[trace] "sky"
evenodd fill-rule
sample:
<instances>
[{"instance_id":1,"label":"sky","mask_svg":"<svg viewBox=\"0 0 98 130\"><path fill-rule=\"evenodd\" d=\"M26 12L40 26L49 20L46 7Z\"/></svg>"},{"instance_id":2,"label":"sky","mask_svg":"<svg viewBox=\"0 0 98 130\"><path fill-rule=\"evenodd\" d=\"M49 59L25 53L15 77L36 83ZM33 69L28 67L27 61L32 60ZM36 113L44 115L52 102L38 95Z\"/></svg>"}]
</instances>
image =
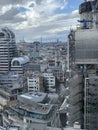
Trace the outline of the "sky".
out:
<instances>
[{"instance_id":1,"label":"sky","mask_svg":"<svg viewBox=\"0 0 98 130\"><path fill-rule=\"evenodd\" d=\"M70 29L76 27L78 23L77 22L78 18L79 19L78 7L79 9L79 4L83 2L85 0L0 0L0 28L7 27L11 29L15 34L16 38L16 41L21 41L19 40L25 39L25 41L29 41L31 42L37 40L37 41L41 39L44 41L50 41L58 39L62 41L66 41L68 33Z\"/></svg>"}]
</instances>

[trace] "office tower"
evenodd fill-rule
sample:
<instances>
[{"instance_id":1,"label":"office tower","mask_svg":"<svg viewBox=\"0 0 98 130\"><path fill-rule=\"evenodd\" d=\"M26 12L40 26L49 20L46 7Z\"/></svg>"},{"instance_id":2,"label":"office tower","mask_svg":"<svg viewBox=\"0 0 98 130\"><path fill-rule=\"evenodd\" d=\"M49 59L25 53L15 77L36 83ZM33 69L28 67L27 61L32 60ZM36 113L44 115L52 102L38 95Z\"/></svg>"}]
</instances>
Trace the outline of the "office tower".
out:
<instances>
[{"instance_id":1,"label":"office tower","mask_svg":"<svg viewBox=\"0 0 98 130\"><path fill-rule=\"evenodd\" d=\"M94 1L89 1L85 2L80 5L80 9L79 10L83 29L79 31L76 31L76 40L75 44L76 52L76 63L80 68L82 64L83 70L83 77L84 95L84 128L88 130L97 130L98 128L98 90L97 86L98 82L98 41L98 20L98 0L92 0Z\"/></svg>"},{"instance_id":2,"label":"office tower","mask_svg":"<svg viewBox=\"0 0 98 130\"><path fill-rule=\"evenodd\" d=\"M69 106L68 111L69 109L67 116L68 114L68 121L69 125L74 125L75 122L78 122L81 126L83 128L87 130L97 130L98 128L98 87L97 89L98 81L98 36L97 23L96 21L98 18L97 19L98 1L96 0L92 1L87 1L81 4L79 9L80 15L81 20L79 21L81 24L81 28L78 30L74 31L69 34L69 58L74 60L69 60L70 62L69 67L71 71L70 70L70 75L67 80L67 81L69 88L70 93L69 98ZM96 18L96 19L93 18L97 17ZM71 52L75 51L74 52L74 53Z\"/></svg>"},{"instance_id":3,"label":"office tower","mask_svg":"<svg viewBox=\"0 0 98 130\"><path fill-rule=\"evenodd\" d=\"M6 28L2 28L0 31L0 74L6 73L10 71L11 67L11 61L13 57L17 56L17 52L15 40L15 36L13 32L9 29L5 27Z\"/></svg>"}]
</instances>

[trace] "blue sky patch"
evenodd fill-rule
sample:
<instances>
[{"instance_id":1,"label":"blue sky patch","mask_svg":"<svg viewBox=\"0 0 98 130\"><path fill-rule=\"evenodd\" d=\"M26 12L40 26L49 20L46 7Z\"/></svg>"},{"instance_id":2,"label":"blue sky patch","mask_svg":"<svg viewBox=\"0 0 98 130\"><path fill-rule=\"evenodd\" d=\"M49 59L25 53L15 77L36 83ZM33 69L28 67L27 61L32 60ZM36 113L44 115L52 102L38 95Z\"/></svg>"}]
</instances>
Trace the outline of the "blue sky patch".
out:
<instances>
[{"instance_id":1,"label":"blue sky patch","mask_svg":"<svg viewBox=\"0 0 98 130\"><path fill-rule=\"evenodd\" d=\"M83 1L84 3L84 0L67 0L67 4L68 3L66 7L63 9L58 9L54 12L57 14L60 13L58 14L64 13L68 13L68 14L75 10L78 10L79 6Z\"/></svg>"},{"instance_id":2,"label":"blue sky patch","mask_svg":"<svg viewBox=\"0 0 98 130\"><path fill-rule=\"evenodd\" d=\"M19 7L20 12L24 12L28 11L28 9L24 7Z\"/></svg>"}]
</instances>

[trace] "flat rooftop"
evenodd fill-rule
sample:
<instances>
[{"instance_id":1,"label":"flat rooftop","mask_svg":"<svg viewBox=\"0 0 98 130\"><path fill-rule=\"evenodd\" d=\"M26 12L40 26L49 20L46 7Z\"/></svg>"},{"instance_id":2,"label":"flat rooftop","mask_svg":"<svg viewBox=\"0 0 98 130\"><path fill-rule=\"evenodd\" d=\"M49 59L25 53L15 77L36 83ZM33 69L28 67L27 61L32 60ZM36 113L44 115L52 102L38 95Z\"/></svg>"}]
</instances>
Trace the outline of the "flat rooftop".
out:
<instances>
[{"instance_id":1,"label":"flat rooftop","mask_svg":"<svg viewBox=\"0 0 98 130\"><path fill-rule=\"evenodd\" d=\"M29 100L33 102L39 102L39 103L43 101L43 99L44 101L47 96L47 94L42 92L29 92L18 96L19 98L18 97L19 100L24 99L24 101L25 103L25 100Z\"/></svg>"},{"instance_id":2,"label":"flat rooftop","mask_svg":"<svg viewBox=\"0 0 98 130\"><path fill-rule=\"evenodd\" d=\"M47 127L46 130L62 130L62 128L51 127ZM66 128L63 128L63 130L83 130L81 129L70 127Z\"/></svg>"},{"instance_id":3,"label":"flat rooftop","mask_svg":"<svg viewBox=\"0 0 98 130\"><path fill-rule=\"evenodd\" d=\"M54 106L50 104L46 104L36 103L30 105L26 104L21 104L21 105L17 103L18 104L14 104L10 106L11 108L17 111L20 109L21 109L31 112L38 114L48 114L53 107Z\"/></svg>"},{"instance_id":4,"label":"flat rooftop","mask_svg":"<svg viewBox=\"0 0 98 130\"><path fill-rule=\"evenodd\" d=\"M28 105L22 106L21 107L25 108L27 110L37 113L44 114L48 114L52 108L52 105L44 104L36 104L38 105L34 105L33 107L29 105L28 107Z\"/></svg>"}]
</instances>

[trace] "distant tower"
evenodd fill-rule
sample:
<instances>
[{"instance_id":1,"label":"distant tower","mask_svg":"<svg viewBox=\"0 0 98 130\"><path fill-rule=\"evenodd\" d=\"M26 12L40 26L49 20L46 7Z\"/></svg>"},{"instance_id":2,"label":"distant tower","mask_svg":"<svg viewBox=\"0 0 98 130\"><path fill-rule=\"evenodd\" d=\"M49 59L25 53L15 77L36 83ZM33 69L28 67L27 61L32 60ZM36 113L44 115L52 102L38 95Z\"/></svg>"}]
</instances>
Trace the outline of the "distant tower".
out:
<instances>
[{"instance_id":1,"label":"distant tower","mask_svg":"<svg viewBox=\"0 0 98 130\"><path fill-rule=\"evenodd\" d=\"M38 52L39 50L39 46L40 42L36 41L35 40L33 44L35 45L35 51Z\"/></svg>"},{"instance_id":2,"label":"distant tower","mask_svg":"<svg viewBox=\"0 0 98 130\"><path fill-rule=\"evenodd\" d=\"M15 40L15 36L13 32L9 29L5 27L6 28L2 28L0 31L0 74L2 74L6 73L10 71L11 63L12 58L16 56L17 56L17 50Z\"/></svg>"},{"instance_id":3,"label":"distant tower","mask_svg":"<svg viewBox=\"0 0 98 130\"><path fill-rule=\"evenodd\" d=\"M40 42L42 45L43 40L41 36L41 42Z\"/></svg>"}]
</instances>

